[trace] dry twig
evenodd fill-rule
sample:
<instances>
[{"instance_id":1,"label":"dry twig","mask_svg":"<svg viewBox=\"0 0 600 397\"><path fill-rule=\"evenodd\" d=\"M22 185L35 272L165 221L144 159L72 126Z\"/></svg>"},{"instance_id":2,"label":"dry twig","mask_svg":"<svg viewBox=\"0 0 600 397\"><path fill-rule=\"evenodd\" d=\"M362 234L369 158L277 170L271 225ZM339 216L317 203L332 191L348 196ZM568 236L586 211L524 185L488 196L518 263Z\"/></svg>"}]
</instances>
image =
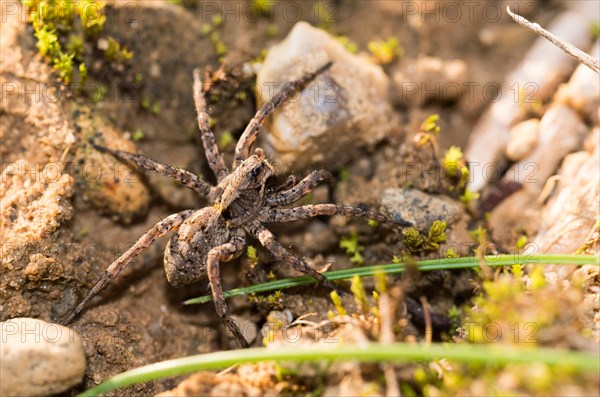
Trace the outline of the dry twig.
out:
<instances>
[{"instance_id":1,"label":"dry twig","mask_svg":"<svg viewBox=\"0 0 600 397\"><path fill-rule=\"evenodd\" d=\"M557 36L542 28L539 24L530 22L525 18L514 13L508 5L507 10L508 14L512 17L515 22L531 30L535 33L545 38L568 54L598 73L600 70L600 62L595 58L581 50Z\"/></svg>"}]
</instances>

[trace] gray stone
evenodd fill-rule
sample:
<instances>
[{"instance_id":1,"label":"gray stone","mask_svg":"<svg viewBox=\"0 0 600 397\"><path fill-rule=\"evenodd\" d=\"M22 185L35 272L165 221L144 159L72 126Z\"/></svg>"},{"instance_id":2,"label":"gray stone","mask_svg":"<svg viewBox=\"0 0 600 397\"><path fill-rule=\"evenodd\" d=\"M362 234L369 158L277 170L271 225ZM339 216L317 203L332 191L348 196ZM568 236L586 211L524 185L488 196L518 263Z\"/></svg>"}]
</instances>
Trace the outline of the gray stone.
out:
<instances>
[{"instance_id":1,"label":"gray stone","mask_svg":"<svg viewBox=\"0 0 600 397\"><path fill-rule=\"evenodd\" d=\"M408 188L403 189L388 189L384 191L381 200L382 211L394 219L399 222L403 220L412 224L414 228L422 232L427 232L435 220L445 221L449 224L455 223L461 218L463 211L462 205L446 196L428 194L416 189Z\"/></svg>"},{"instance_id":2,"label":"gray stone","mask_svg":"<svg viewBox=\"0 0 600 397\"><path fill-rule=\"evenodd\" d=\"M268 120L261 144L283 170L300 169L318 164L332 170L356 156L361 147L372 146L388 135L398 123L389 101L389 80L381 67L370 62L364 57L351 54L333 36L304 22L298 22L283 42L270 49L257 77L257 95L259 105L267 101L288 82L315 70L329 61L333 61L333 66L305 88L301 95L290 99Z\"/></svg>"},{"instance_id":3,"label":"gray stone","mask_svg":"<svg viewBox=\"0 0 600 397\"><path fill-rule=\"evenodd\" d=\"M40 320L29 318L16 318L0 323L0 355L2 362L0 366L0 396L43 396L55 394L65 391L81 382L85 371L85 359L82 339L74 330L57 324L48 323Z\"/></svg>"}]
</instances>

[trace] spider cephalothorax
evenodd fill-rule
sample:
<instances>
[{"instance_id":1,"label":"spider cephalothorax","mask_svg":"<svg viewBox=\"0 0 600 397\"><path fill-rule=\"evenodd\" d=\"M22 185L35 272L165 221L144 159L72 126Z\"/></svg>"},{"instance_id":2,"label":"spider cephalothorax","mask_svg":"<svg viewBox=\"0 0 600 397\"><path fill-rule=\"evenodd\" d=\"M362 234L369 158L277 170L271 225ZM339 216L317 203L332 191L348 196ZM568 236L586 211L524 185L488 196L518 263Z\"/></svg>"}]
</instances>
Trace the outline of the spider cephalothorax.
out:
<instances>
[{"instance_id":1,"label":"spider cephalothorax","mask_svg":"<svg viewBox=\"0 0 600 397\"><path fill-rule=\"evenodd\" d=\"M245 129L236 146L234 160L231 173L219 153L210 125L205 98L206 87L201 84L198 70L194 71L194 98L203 145L209 166L216 176L218 185L212 186L191 172L162 164L141 155L113 150L92 144L98 150L112 154L119 159L133 163L146 170L157 172L175 179L208 198L211 204L201 209L183 211L169 216L156 224L129 249L107 268L99 280L64 322L70 322L101 289L121 272L141 251L167 232L175 231L165 250L164 265L168 281L175 287L188 284L208 277L217 313L242 346L248 346L246 339L231 317L224 299L220 278L219 263L233 260L244 252L248 235L255 238L279 260L312 277L324 285L336 289L335 285L309 266L301 259L284 248L263 224L277 222L286 222L310 218L321 215L342 215L374 219L381 222L390 222L381 215L350 206L330 204L307 205L293 208L283 208L297 201L322 182L331 182L331 175L325 170L314 171L297 183L294 177L289 177L285 184L275 189L270 188L270 182L275 176L275 171L260 149L256 149L254 154L250 156L251 148L264 121L285 99L331 67L331 63L327 63L314 72L288 84L268 102L261 107Z\"/></svg>"}]
</instances>

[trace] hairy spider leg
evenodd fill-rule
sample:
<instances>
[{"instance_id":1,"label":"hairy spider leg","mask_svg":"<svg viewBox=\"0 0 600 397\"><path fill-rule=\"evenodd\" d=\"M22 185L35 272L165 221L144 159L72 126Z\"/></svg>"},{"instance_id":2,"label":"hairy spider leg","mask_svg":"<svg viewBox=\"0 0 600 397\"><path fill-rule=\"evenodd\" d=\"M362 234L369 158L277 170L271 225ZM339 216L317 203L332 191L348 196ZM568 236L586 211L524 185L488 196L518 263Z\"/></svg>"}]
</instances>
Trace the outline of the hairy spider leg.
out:
<instances>
[{"instance_id":1,"label":"hairy spider leg","mask_svg":"<svg viewBox=\"0 0 600 397\"><path fill-rule=\"evenodd\" d=\"M363 210L359 208L347 205L331 204L315 204L313 205L308 205L292 208L270 208L263 211L259 216L260 222L286 222L309 219L318 216L327 216L340 215L358 218L364 218L383 223L398 225L398 223L380 214L370 211ZM409 226L408 222L402 226Z\"/></svg>"},{"instance_id":2,"label":"hairy spider leg","mask_svg":"<svg viewBox=\"0 0 600 397\"><path fill-rule=\"evenodd\" d=\"M195 210L186 210L169 216L157 223L147 232L131 247L107 268L103 273L100 279L79 304L63 322L63 324L68 324L82 311L92 298L102 290L110 280L115 279L126 266L141 253L141 251L149 246L158 238L169 232L178 228Z\"/></svg>"},{"instance_id":3,"label":"hairy spider leg","mask_svg":"<svg viewBox=\"0 0 600 397\"><path fill-rule=\"evenodd\" d=\"M210 286L214 300L215 309L217 314L221 320L229 329L242 347L250 347L242 332L232 318L229 312L224 296L220 276L220 262L227 262L236 258L242 254L245 246L245 242L242 236L236 236L228 243L212 248L209 252L207 258L207 270Z\"/></svg>"},{"instance_id":4,"label":"hairy spider leg","mask_svg":"<svg viewBox=\"0 0 600 397\"><path fill-rule=\"evenodd\" d=\"M254 221L244 229L252 235L279 260L291 266L295 269L314 278L320 283L336 291L341 297L345 294L338 289L336 285L321 274L312 268L304 261L288 251L281 245L273 234L264 226L258 222Z\"/></svg>"},{"instance_id":5,"label":"hairy spider leg","mask_svg":"<svg viewBox=\"0 0 600 397\"><path fill-rule=\"evenodd\" d=\"M193 70L193 94L197 115L198 124L207 162L219 182L228 175L229 171L218 149L213 132L210 128L209 116L207 110L205 91L200 78L200 73L198 69Z\"/></svg>"},{"instance_id":6,"label":"hairy spider leg","mask_svg":"<svg viewBox=\"0 0 600 397\"><path fill-rule=\"evenodd\" d=\"M297 201L310 192L317 186L325 182L329 184L331 189L333 181L332 175L327 170L317 170L312 172L297 184L289 188L266 197L266 205L270 207L289 205Z\"/></svg>"},{"instance_id":7,"label":"hairy spider leg","mask_svg":"<svg viewBox=\"0 0 600 397\"><path fill-rule=\"evenodd\" d=\"M235 156L233 166L235 168L241 164L244 160L248 158L252 146L256 138L265 119L279 106L289 97L316 77L327 70L332 66L332 62L328 62L312 73L308 73L299 79L285 84L283 88L276 94L257 111L254 117L249 123L238 141L235 150Z\"/></svg>"},{"instance_id":8,"label":"hairy spider leg","mask_svg":"<svg viewBox=\"0 0 600 397\"><path fill-rule=\"evenodd\" d=\"M209 184L196 175L186 170L174 167L161 163L139 154L135 154L123 151L110 149L91 142L89 143L98 151L109 154L120 160L130 162L140 167L145 170L152 171L179 181L187 187L203 195L209 195L214 188Z\"/></svg>"}]
</instances>

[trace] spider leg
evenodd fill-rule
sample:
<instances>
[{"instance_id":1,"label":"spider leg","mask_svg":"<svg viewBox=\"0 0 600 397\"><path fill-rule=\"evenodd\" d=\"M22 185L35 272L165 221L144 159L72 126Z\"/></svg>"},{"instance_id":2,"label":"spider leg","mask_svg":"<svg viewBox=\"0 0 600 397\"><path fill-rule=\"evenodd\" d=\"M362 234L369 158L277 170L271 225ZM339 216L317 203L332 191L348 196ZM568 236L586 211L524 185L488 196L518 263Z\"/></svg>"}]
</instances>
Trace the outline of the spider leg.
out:
<instances>
[{"instance_id":1,"label":"spider leg","mask_svg":"<svg viewBox=\"0 0 600 397\"><path fill-rule=\"evenodd\" d=\"M318 216L327 215L325 216L340 215L358 218L365 218L386 224L390 224L398 226L412 226L407 222L401 222L399 223L380 214L370 211L363 210L359 208L347 205L329 204L315 204L286 209L278 208L270 208L262 211L259 215L260 222L285 222L303 220Z\"/></svg>"},{"instance_id":2,"label":"spider leg","mask_svg":"<svg viewBox=\"0 0 600 397\"><path fill-rule=\"evenodd\" d=\"M320 273L313 269L304 261L288 251L278 242L276 238L268 229L258 222L253 222L251 225L247 226L247 231L260 241L261 245L268 249L277 259L288 264L297 270L316 279L320 283L336 291L341 296L345 295L338 289L335 284L327 279Z\"/></svg>"},{"instance_id":3,"label":"spider leg","mask_svg":"<svg viewBox=\"0 0 600 397\"><path fill-rule=\"evenodd\" d=\"M237 168L249 155L251 147L255 140L265 119L272 114L274 110L299 89L311 81L317 76L330 68L333 64L330 61L313 72L306 74L297 80L285 84L283 88L276 94L257 111L254 117L249 123L240 138L236 146L233 168Z\"/></svg>"},{"instance_id":4,"label":"spider leg","mask_svg":"<svg viewBox=\"0 0 600 397\"><path fill-rule=\"evenodd\" d=\"M311 191L315 187L324 182L332 183L333 179L332 175L327 170L317 170L312 172L296 185L284 190L266 197L266 205L270 207L283 206L291 204L295 202Z\"/></svg>"},{"instance_id":5,"label":"spider leg","mask_svg":"<svg viewBox=\"0 0 600 397\"><path fill-rule=\"evenodd\" d=\"M110 280L115 279L124 268L146 248L152 244L155 240L170 231L177 229L182 223L186 219L195 211L193 210L186 210L169 216L157 223L147 232L130 248L108 267L103 273L100 279L88 293L80 303L62 323L68 324L82 311L92 298L102 290Z\"/></svg>"},{"instance_id":6,"label":"spider leg","mask_svg":"<svg viewBox=\"0 0 600 397\"><path fill-rule=\"evenodd\" d=\"M196 68L193 72L194 85L193 83L193 93L197 116L198 124L201 134L201 138L209 166L216 176L218 181L220 181L226 177L229 172L219 151L213 133L210 128L204 89L200 77L200 72Z\"/></svg>"},{"instance_id":7,"label":"spider leg","mask_svg":"<svg viewBox=\"0 0 600 397\"><path fill-rule=\"evenodd\" d=\"M217 314L221 320L229 329L242 347L250 347L242 332L237 325L232 319L224 297L220 276L220 272L219 263L233 260L242 253L245 244L243 239L238 237L227 243L213 248L209 252L207 258L207 272Z\"/></svg>"},{"instance_id":8,"label":"spider leg","mask_svg":"<svg viewBox=\"0 0 600 397\"><path fill-rule=\"evenodd\" d=\"M156 172L160 174L174 179L180 182L189 188L203 195L209 195L213 187L194 174L186 170L160 163L145 156L118 150L114 150L89 142L97 151L110 154L120 160L130 162L146 170Z\"/></svg>"},{"instance_id":9,"label":"spider leg","mask_svg":"<svg viewBox=\"0 0 600 397\"><path fill-rule=\"evenodd\" d=\"M291 188L297 184L297 180L295 176L291 175L289 175L284 183L276 187L275 192L280 192L284 190L287 190Z\"/></svg>"}]
</instances>

